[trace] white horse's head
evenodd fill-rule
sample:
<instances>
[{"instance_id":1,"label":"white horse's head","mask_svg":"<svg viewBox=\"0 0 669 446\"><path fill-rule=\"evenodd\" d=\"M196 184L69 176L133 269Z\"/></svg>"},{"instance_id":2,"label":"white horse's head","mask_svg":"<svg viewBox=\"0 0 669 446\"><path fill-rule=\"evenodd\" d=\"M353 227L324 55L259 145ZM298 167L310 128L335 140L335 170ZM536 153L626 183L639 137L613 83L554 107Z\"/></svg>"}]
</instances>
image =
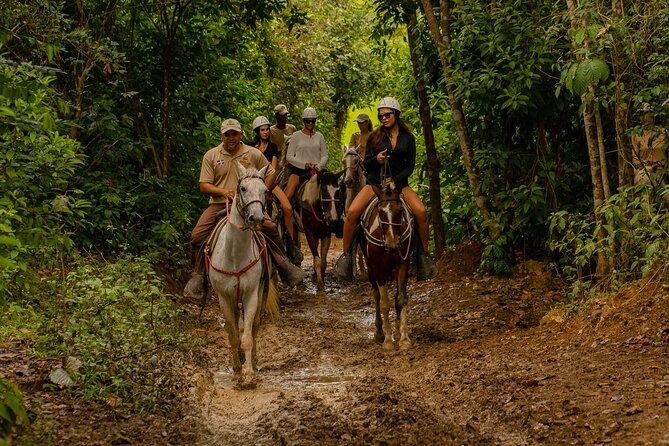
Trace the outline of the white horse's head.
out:
<instances>
[{"instance_id":1,"label":"white horse's head","mask_svg":"<svg viewBox=\"0 0 669 446\"><path fill-rule=\"evenodd\" d=\"M352 187L354 183L360 174L362 167L362 161L360 156L355 148L351 146L345 147L343 158L343 162L345 170L344 182L347 187Z\"/></svg>"},{"instance_id":2,"label":"white horse's head","mask_svg":"<svg viewBox=\"0 0 669 446\"><path fill-rule=\"evenodd\" d=\"M246 168L241 164L237 162L240 180L238 185L235 199L236 203L236 207L244 220L245 225L254 230L260 230L263 222L265 209L267 188L264 179L269 164L259 171L252 167Z\"/></svg>"}]
</instances>

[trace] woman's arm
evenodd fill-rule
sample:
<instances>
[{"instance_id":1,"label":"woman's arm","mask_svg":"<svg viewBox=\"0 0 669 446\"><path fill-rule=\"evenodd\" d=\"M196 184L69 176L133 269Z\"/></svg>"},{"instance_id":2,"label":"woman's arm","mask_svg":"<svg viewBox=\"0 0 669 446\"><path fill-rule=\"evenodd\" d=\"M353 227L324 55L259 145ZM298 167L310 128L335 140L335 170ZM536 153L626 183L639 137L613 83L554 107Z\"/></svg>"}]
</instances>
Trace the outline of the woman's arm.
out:
<instances>
[{"instance_id":1,"label":"woman's arm","mask_svg":"<svg viewBox=\"0 0 669 446\"><path fill-rule=\"evenodd\" d=\"M320 136L319 141L319 145L320 159L316 167L320 169L326 168L328 160L328 155L329 157L327 146L324 137L319 133Z\"/></svg>"},{"instance_id":2,"label":"woman's arm","mask_svg":"<svg viewBox=\"0 0 669 446\"><path fill-rule=\"evenodd\" d=\"M406 136L404 139L406 146L405 162L402 169L398 174L394 175L395 182L402 184L408 184L408 179L412 174L414 170L415 166L416 151L415 138L409 134L405 134Z\"/></svg>"},{"instance_id":3,"label":"woman's arm","mask_svg":"<svg viewBox=\"0 0 669 446\"><path fill-rule=\"evenodd\" d=\"M305 168L305 162L299 159L297 154L301 151L299 147L299 140L296 133L291 137L291 141L287 149L288 151L286 157L286 162L296 167L303 169Z\"/></svg>"}]
</instances>

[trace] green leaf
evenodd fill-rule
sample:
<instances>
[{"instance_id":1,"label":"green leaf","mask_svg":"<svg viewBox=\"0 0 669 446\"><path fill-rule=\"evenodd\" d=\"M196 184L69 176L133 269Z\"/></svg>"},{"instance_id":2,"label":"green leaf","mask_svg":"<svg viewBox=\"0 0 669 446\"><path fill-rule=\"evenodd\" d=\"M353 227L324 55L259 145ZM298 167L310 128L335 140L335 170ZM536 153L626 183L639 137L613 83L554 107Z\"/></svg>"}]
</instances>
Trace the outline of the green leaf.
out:
<instances>
[{"instance_id":1,"label":"green leaf","mask_svg":"<svg viewBox=\"0 0 669 446\"><path fill-rule=\"evenodd\" d=\"M609 78L610 71L608 66L603 60L599 59L591 59L589 62L589 69L591 77L591 81L596 84L600 81L604 81Z\"/></svg>"},{"instance_id":2,"label":"green leaf","mask_svg":"<svg viewBox=\"0 0 669 446\"><path fill-rule=\"evenodd\" d=\"M580 96L585 93L589 84L591 80L591 69L589 61L586 60L579 63L575 72L573 82L573 91Z\"/></svg>"},{"instance_id":3,"label":"green leaf","mask_svg":"<svg viewBox=\"0 0 669 446\"><path fill-rule=\"evenodd\" d=\"M11 117L15 117L16 115L16 113L10 108L6 107L2 106L4 107L0 107L0 115L2 115Z\"/></svg>"}]
</instances>

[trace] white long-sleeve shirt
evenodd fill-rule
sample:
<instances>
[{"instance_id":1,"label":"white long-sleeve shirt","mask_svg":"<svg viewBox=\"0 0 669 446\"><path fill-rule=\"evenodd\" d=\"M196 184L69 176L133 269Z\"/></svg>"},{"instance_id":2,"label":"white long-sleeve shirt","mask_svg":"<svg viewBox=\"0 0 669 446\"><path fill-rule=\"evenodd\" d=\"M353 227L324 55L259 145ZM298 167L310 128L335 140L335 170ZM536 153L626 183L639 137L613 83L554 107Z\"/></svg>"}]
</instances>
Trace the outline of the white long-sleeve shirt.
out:
<instances>
[{"instance_id":1,"label":"white long-sleeve shirt","mask_svg":"<svg viewBox=\"0 0 669 446\"><path fill-rule=\"evenodd\" d=\"M313 163L317 168L322 169L327 165L328 159L328 150L323 136L319 131L310 136L301 131L298 131L292 134L288 147L287 162L292 165L299 168L304 169L306 163Z\"/></svg>"}]
</instances>

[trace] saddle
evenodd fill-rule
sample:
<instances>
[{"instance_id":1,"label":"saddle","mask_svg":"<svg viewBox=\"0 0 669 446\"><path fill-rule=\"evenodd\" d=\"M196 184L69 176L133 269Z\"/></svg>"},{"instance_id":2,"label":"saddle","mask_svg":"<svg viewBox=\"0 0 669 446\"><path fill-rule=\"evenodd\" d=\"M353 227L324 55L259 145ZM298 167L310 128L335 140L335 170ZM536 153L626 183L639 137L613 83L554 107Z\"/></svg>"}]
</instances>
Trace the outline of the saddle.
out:
<instances>
[{"instance_id":1,"label":"saddle","mask_svg":"<svg viewBox=\"0 0 669 446\"><path fill-rule=\"evenodd\" d=\"M368 230L373 211L377 205L379 200L378 196L374 195L370 200L361 214L360 221L363 232L365 237L369 242L377 244L382 242L374 237ZM404 215L408 223L407 227L401 236L400 241L403 242L410 238L414 227L414 219L410 208L407 204L402 195L400 198Z\"/></svg>"},{"instance_id":2,"label":"saddle","mask_svg":"<svg viewBox=\"0 0 669 446\"><path fill-rule=\"evenodd\" d=\"M203 250L205 247L210 251L218 241L222 230L228 222L227 214L217 221L216 225L203 245ZM271 277L273 269L273 263L272 258L270 255L269 249L266 249L263 256L263 259L268 268L267 269L268 277ZM263 237L265 240L265 244L269 246L270 239L264 235L256 232L254 235L254 239L259 250L263 247Z\"/></svg>"}]
</instances>

